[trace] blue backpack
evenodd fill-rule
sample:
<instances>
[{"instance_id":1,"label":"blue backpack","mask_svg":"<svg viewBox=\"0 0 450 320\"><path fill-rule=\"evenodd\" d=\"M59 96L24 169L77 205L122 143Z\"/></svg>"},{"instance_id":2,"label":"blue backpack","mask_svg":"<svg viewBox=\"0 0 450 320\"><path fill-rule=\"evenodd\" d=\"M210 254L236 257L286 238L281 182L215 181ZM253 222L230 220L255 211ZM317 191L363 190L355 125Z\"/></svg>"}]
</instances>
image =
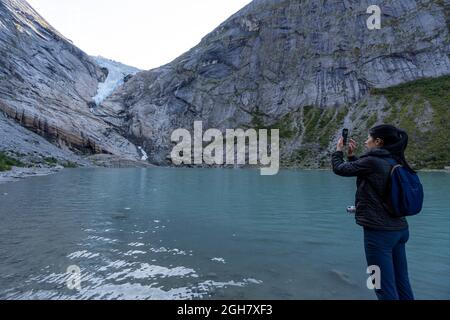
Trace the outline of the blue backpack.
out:
<instances>
[{"instance_id":1,"label":"blue backpack","mask_svg":"<svg viewBox=\"0 0 450 320\"><path fill-rule=\"evenodd\" d=\"M417 174L412 172L396 162L396 160L389 158L385 158L391 165L392 167L389 186L390 195L389 199L393 210L388 210L393 216L398 217L414 216L421 212L423 207L424 195L423 187Z\"/></svg>"}]
</instances>

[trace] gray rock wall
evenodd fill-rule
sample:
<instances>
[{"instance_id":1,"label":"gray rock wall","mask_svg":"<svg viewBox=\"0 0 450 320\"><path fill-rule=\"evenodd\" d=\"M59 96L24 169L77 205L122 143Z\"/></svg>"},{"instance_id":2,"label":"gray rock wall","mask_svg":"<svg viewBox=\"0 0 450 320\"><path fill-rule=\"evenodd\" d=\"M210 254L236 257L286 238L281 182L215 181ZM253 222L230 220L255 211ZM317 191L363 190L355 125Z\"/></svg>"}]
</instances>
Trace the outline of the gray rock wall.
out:
<instances>
[{"instance_id":1,"label":"gray rock wall","mask_svg":"<svg viewBox=\"0 0 450 320\"><path fill-rule=\"evenodd\" d=\"M147 72L139 73L102 104L106 120L122 128L131 138L141 142L154 162L168 164L167 157L171 149L170 134L176 128L191 128L194 120L203 120L205 128L237 128L254 127L255 123L268 126L278 123L288 117L295 134L286 136L282 151L283 157L290 157L294 151L307 147L319 154L325 148L318 146L319 140L309 141L306 136L310 127L310 114L305 108L311 107L332 111L330 120L343 125L342 108L347 107L347 112L374 88L386 88L425 77L437 77L450 74L450 49L448 21L448 1L409 0L369 1L343 0L319 1L275 0L255 0L202 39L198 45L169 64ZM371 31L366 27L367 9L370 4L378 4L382 9L382 30ZM339 129L334 127L334 132L327 134L331 144ZM320 111L320 120L325 112ZM122 120L117 122L119 113Z\"/></svg>"},{"instance_id":2,"label":"gray rock wall","mask_svg":"<svg viewBox=\"0 0 450 320\"><path fill-rule=\"evenodd\" d=\"M22 126L42 136L59 147L69 149L80 154L101 153L117 154L132 159L140 157L136 147L126 139L112 126L90 112L88 104L95 95L99 80L106 78L102 70L93 60L55 30L23 0L0 0L0 110Z\"/></svg>"}]
</instances>

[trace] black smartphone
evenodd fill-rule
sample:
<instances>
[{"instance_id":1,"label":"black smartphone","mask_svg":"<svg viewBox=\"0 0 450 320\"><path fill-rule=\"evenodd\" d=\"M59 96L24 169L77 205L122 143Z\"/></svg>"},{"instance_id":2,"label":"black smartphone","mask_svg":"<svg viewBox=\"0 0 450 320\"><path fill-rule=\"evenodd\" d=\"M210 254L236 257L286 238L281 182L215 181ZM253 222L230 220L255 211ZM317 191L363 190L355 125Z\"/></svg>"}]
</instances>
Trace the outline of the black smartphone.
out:
<instances>
[{"instance_id":1,"label":"black smartphone","mask_svg":"<svg viewBox=\"0 0 450 320\"><path fill-rule=\"evenodd\" d=\"M343 128L342 135L342 136L344 140L344 146L347 146L348 140L349 130L345 128L344 130Z\"/></svg>"}]
</instances>

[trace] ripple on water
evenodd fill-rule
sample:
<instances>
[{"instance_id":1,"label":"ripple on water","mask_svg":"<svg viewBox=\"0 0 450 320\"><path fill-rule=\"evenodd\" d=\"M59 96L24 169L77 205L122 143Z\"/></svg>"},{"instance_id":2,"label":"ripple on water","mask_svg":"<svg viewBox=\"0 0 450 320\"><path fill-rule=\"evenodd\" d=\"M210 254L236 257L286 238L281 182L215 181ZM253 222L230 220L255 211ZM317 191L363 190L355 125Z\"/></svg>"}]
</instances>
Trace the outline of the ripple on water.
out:
<instances>
[{"instance_id":1,"label":"ripple on water","mask_svg":"<svg viewBox=\"0 0 450 320\"><path fill-rule=\"evenodd\" d=\"M132 242L134 243L129 243L128 246L135 247L141 247L146 245L144 243L136 242Z\"/></svg>"},{"instance_id":2,"label":"ripple on water","mask_svg":"<svg viewBox=\"0 0 450 320\"><path fill-rule=\"evenodd\" d=\"M92 259L100 256L100 254L96 253L92 253L86 250L82 250L84 251L80 251L74 252L66 256L70 259L75 259L79 258Z\"/></svg>"},{"instance_id":3,"label":"ripple on water","mask_svg":"<svg viewBox=\"0 0 450 320\"><path fill-rule=\"evenodd\" d=\"M226 262L224 258L213 258L210 260L216 262L226 264Z\"/></svg>"},{"instance_id":4,"label":"ripple on water","mask_svg":"<svg viewBox=\"0 0 450 320\"><path fill-rule=\"evenodd\" d=\"M67 273L50 273L29 278L25 283L35 283L39 289L21 291L9 290L5 293L7 299L61 299L65 300L74 299L131 299L148 300L152 299L169 300L177 300L198 299L206 297L217 289L231 287L243 287L249 285L260 285L262 281L250 278L239 281L232 280L226 281L203 280L195 283L195 279L200 280L201 277L197 271L192 268L182 266L166 267L149 263L131 262L123 260L110 261L104 260L103 265L88 269L96 272L81 268L81 291L62 290L70 279ZM172 287L166 290L160 284L163 279L191 279L186 286ZM75 258L91 257L98 255L83 251L68 255ZM50 265L45 270L51 270ZM55 290L55 285L61 289Z\"/></svg>"}]
</instances>

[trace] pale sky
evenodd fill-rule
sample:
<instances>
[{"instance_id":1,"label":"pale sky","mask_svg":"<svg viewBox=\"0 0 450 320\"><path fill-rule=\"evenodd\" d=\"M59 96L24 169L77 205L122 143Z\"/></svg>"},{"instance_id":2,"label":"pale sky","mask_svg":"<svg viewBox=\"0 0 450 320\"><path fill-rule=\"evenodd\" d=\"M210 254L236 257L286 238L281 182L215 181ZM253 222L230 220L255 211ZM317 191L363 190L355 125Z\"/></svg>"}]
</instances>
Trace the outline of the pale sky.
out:
<instances>
[{"instance_id":1,"label":"pale sky","mask_svg":"<svg viewBox=\"0 0 450 320\"><path fill-rule=\"evenodd\" d=\"M201 39L232 15L248 4L252 0L28 0L35 10L39 13L54 27L77 46L87 53L95 56L99 55L133 66L146 70L158 67L173 60L199 43Z\"/></svg>"}]
</instances>

